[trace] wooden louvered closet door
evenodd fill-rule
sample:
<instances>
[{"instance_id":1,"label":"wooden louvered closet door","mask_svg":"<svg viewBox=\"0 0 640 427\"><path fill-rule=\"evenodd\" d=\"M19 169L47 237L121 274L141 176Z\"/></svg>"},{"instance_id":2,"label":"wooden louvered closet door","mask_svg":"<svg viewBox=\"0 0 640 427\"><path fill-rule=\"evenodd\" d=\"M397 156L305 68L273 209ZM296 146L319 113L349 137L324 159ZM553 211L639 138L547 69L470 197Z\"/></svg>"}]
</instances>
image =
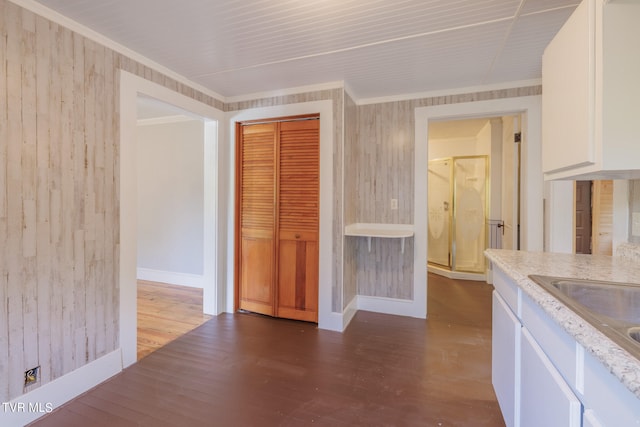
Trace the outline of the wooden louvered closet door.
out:
<instances>
[{"instance_id":1,"label":"wooden louvered closet door","mask_svg":"<svg viewBox=\"0 0 640 427\"><path fill-rule=\"evenodd\" d=\"M274 304L275 292L274 262L275 228L276 141L276 124L258 124L241 127L242 135L239 152L239 229L239 255L236 261L239 265L238 276L239 309L275 316Z\"/></svg>"},{"instance_id":2,"label":"wooden louvered closet door","mask_svg":"<svg viewBox=\"0 0 640 427\"><path fill-rule=\"evenodd\" d=\"M318 308L318 270L319 186L319 119L256 124L245 124L239 128L238 213L239 230L237 236L238 308L274 316L317 322Z\"/></svg>"},{"instance_id":3,"label":"wooden louvered closet door","mask_svg":"<svg viewBox=\"0 0 640 427\"><path fill-rule=\"evenodd\" d=\"M282 317L317 322L318 308L318 261L319 193L319 120L304 120L306 121L284 122L280 123L279 146L278 260L277 316Z\"/></svg>"}]
</instances>

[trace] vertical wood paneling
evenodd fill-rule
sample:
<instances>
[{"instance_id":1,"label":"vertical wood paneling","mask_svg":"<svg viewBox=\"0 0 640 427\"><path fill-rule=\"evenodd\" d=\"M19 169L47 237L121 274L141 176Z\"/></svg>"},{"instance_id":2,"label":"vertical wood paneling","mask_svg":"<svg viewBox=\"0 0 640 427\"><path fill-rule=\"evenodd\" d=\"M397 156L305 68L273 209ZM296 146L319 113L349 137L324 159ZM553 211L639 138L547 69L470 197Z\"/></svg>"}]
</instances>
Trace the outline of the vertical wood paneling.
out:
<instances>
[{"instance_id":1,"label":"vertical wood paneling","mask_svg":"<svg viewBox=\"0 0 640 427\"><path fill-rule=\"evenodd\" d=\"M8 279L8 252L7 203L8 183L7 178L8 161L7 163L8 150L7 111L7 78L6 73L0 73L0 80L0 242L5 242L0 245L0 378L5 378L5 381L0 382L0 401L5 402L9 400L9 323L8 300L9 296ZM7 47L6 8L4 2L0 2L0 67L5 71L7 64Z\"/></svg>"},{"instance_id":2,"label":"vertical wood paneling","mask_svg":"<svg viewBox=\"0 0 640 427\"><path fill-rule=\"evenodd\" d=\"M8 274L8 339L10 347L8 368L9 398L22 393L22 380L24 348L24 328L22 314L22 284L23 280L22 233L22 172L21 168L22 144L21 99L22 83L21 72L22 18L20 8L7 3L4 17L7 30L7 65L6 69L7 87L7 103L12 107L8 109L6 128L8 148L7 161L7 196L8 234L7 239L8 251L7 264L9 269Z\"/></svg>"},{"instance_id":3,"label":"vertical wood paneling","mask_svg":"<svg viewBox=\"0 0 640 427\"><path fill-rule=\"evenodd\" d=\"M41 370L41 383L50 382L50 347L51 339L49 326L50 322L51 251L50 244L50 182L50 143L49 132L50 126L49 103L50 76L52 75L49 46L50 30L49 22L41 17L36 17L36 49L37 73L36 77L37 91L36 123L37 129L37 170L38 176L37 191L37 289L38 321L38 360L40 365L45 367Z\"/></svg>"},{"instance_id":4,"label":"vertical wood paneling","mask_svg":"<svg viewBox=\"0 0 640 427\"><path fill-rule=\"evenodd\" d=\"M21 114L22 140L21 166L22 172L21 182L22 186L22 255L23 259L22 306L24 343L23 366L30 368L38 365L38 341L37 280L36 247L37 243L36 232L36 192L37 176L36 159L37 155L36 144L36 58L35 15L22 11L22 41L21 48L23 56L22 65L21 92L22 110Z\"/></svg>"},{"instance_id":5,"label":"vertical wood paneling","mask_svg":"<svg viewBox=\"0 0 640 427\"><path fill-rule=\"evenodd\" d=\"M119 304L118 278L119 192L118 68L123 67L195 97L221 110L222 102L197 92L71 31L4 0L0 0L0 129L0 242L0 367L0 400L8 401L24 393L23 376L26 369L41 365L41 379L36 388L116 349L118 344Z\"/></svg>"},{"instance_id":6,"label":"vertical wood paneling","mask_svg":"<svg viewBox=\"0 0 640 427\"><path fill-rule=\"evenodd\" d=\"M344 215L344 225L356 222L357 218L356 210L358 205L357 190L357 179L359 167L357 162L358 136L357 107L354 101L346 91L344 93L345 102L344 121L344 164L349 166L349 170L344 172L344 205L343 209ZM356 245L358 240L348 237L342 241L344 245L343 252L343 304L342 309L344 310L357 294Z\"/></svg>"},{"instance_id":7,"label":"vertical wood paneling","mask_svg":"<svg viewBox=\"0 0 640 427\"><path fill-rule=\"evenodd\" d=\"M350 184L356 194L351 199L356 201L354 222L387 223L413 223L414 161L413 151L414 147L414 107L410 101L358 106L358 132L357 145L351 155L355 157L351 162L356 165L355 183ZM411 238L406 241L405 253L401 253L400 242L393 239L373 239L370 254L364 239L359 238L357 244L357 292L361 295L408 299L412 299L413 281L413 251ZM392 210L390 203L391 199L398 199L398 210Z\"/></svg>"}]
</instances>

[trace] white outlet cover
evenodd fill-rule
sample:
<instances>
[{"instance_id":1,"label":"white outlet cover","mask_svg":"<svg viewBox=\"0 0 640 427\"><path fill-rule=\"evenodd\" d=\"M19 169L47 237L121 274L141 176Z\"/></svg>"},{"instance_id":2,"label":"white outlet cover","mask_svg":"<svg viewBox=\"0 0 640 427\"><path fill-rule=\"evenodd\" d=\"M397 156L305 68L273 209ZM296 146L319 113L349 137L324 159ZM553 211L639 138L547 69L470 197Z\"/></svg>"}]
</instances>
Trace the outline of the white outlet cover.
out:
<instances>
[{"instance_id":1,"label":"white outlet cover","mask_svg":"<svg viewBox=\"0 0 640 427\"><path fill-rule=\"evenodd\" d=\"M640 212L633 212L632 215L632 236L640 236Z\"/></svg>"},{"instance_id":2,"label":"white outlet cover","mask_svg":"<svg viewBox=\"0 0 640 427\"><path fill-rule=\"evenodd\" d=\"M394 210L398 209L398 199L391 199L391 209Z\"/></svg>"}]
</instances>

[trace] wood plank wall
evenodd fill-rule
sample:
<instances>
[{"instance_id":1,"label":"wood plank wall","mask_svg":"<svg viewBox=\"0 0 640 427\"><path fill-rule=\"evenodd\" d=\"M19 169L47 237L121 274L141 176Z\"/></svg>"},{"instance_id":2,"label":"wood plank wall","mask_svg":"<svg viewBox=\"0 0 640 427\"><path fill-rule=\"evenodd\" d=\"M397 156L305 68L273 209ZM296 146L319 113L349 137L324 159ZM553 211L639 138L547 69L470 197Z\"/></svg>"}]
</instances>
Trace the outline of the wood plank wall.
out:
<instances>
[{"instance_id":1,"label":"wood plank wall","mask_svg":"<svg viewBox=\"0 0 640 427\"><path fill-rule=\"evenodd\" d=\"M353 202L356 200L357 176L354 172L352 162L357 158L358 140L358 118L357 113L358 109L356 104L350 95L345 90L345 115L344 158L345 166L349 164L349 170L344 175L344 223L345 225L357 222L357 214L356 210L359 204ZM343 311L357 294L357 245L359 238L344 237L344 250L343 261L344 265L343 280Z\"/></svg>"},{"instance_id":2,"label":"wood plank wall","mask_svg":"<svg viewBox=\"0 0 640 427\"><path fill-rule=\"evenodd\" d=\"M358 133L356 147L345 146L345 165L349 165L349 173L355 174L355 180L349 179L345 180L345 212L355 212L355 219L348 215L346 222L414 223L414 140L415 124L414 109L420 107L536 95L541 95L541 86L534 86L428 98L357 106ZM357 294L362 295L406 299L413 299L413 239L407 239L404 255L400 249L400 242L396 239L372 239L372 252L368 252L366 239L358 237L355 245ZM390 210L390 198L398 199L399 210ZM345 276L353 273L348 267L350 263L346 261ZM348 239L345 248L352 252L351 244ZM345 287L352 279L345 277ZM345 253L345 261L351 256Z\"/></svg>"},{"instance_id":3,"label":"wood plank wall","mask_svg":"<svg viewBox=\"0 0 640 427\"><path fill-rule=\"evenodd\" d=\"M343 248L343 214L348 221L413 223L413 160L414 108L423 106L541 94L539 86L397 102L357 107L341 88L226 104L5 0L0 0L0 63L5 71L0 77L0 242L0 363L0 400L7 401L23 394L23 370L38 365L42 367L40 385L53 380L115 349L118 344L118 279L119 187L118 70L125 70L223 111L331 99L334 107L334 196L333 231L334 235L332 285L333 311L341 312L355 294L412 298L413 242L409 238L404 254L400 254L400 241L376 239L369 254L364 239L349 239ZM399 210L390 211L391 197L399 199ZM343 195L343 154L348 168ZM347 286L343 290L343 259ZM344 154L343 138L348 140Z\"/></svg>"},{"instance_id":4,"label":"wood plank wall","mask_svg":"<svg viewBox=\"0 0 640 427\"><path fill-rule=\"evenodd\" d=\"M223 103L5 0L0 1L0 130L0 291L0 401L7 401L24 393L24 370L41 365L41 380L31 388L38 387L116 349L118 345L119 290L118 280L119 232L119 164L118 69L126 70L221 110Z\"/></svg>"}]
</instances>

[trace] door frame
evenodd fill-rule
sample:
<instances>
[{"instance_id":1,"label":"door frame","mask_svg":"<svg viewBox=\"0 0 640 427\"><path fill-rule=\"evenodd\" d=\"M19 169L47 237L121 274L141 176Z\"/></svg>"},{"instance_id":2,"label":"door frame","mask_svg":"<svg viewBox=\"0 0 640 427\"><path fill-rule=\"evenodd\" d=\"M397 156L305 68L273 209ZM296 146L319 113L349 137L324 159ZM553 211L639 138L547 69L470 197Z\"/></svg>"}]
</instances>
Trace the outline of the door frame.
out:
<instances>
[{"instance_id":1,"label":"door frame","mask_svg":"<svg viewBox=\"0 0 640 427\"><path fill-rule=\"evenodd\" d=\"M424 301L426 315L427 273L427 187L428 131L429 121L440 120L450 120L479 117L498 116L521 114L522 146L521 189L521 250L541 251L543 247L543 181L541 155L541 95L527 96L423 107L415 108L414 195L414 224L415 229L414 246L414 299Z\"/></svg>"},{"instance_id":2,"label":"door frame","mask_svg":"<svg viewBox=\"0 0 640 427\"><path fill-rule=\"evenodd\" d=\"M234 250L233 254L234 260L234 299L233 312L240 310L240 291L241 287L240 278L240 270L242 231L239 222L240 218L241 198L240 190L237 185L240 183L242 174L239 167L241 151L240 143L241 141L241 134L239 131L243 125L247 125L269 123L278 123L290 121L311 120L317 120L321 124L320 118L317 113L280 117L266 117L258 119L238 121L235 122L235 132L236 130L235 142L234 207ZM274 250L274 266L273 283L274 291L272 297L273 316L278 318L278 286L279 242L279 228L278 221L279 201L274 201L274 217L276 224L274 227L274 242L273 246ZM280 166L274 166L275 178L274 185L278 185L280 173ZM279 158L279 146L274 151ZM318 212L322 209L319 205ZM322 163L318 166L322 169Z\"/></svg>"},{"instance_id":3,"label":"door frame","mask_svg":"<svg viewBox=\"0 0 640 427\"><path fill-rule=\"evenodd\" d=\"M224 264L223 250L218 218L222 193L219 189L220 175L224 173L224 165L218 153L219 141L223 141L224 112L160 85L120 69L120 187L120 215L119 298L119 338L123 368L136 362L137 358L137 195L136 137L137 117L137 94L144 94L210 120L205 123L205 137L204 154L205 160L204 231L203 312L216 315L223 311L223 295L224 287L220 286Z\"/></svg>"},{"instance_id":4,"label":"door frame","mask_svg":"<svg viewBox=\"0 0 640 427\"><path fill-rule=\"evenodd\" d=\"M333 254L334 238L333 221L335 216L333 198L334 194L333 169L333 149L335 141L334 131L335 127L333 100L323 100L254 108L237 111L227 112L227 123L229 148L227 152L228 157L224 161L229 165L228 184L230 201L226 227L229 257L227 266L226 291L226 306L228 312L233 312L236 295L235 284L236 280L235 251L235 203L231 202L235 194L236 158L236 123L261 119L265 117L278 117L297 116L316 113L320 115L320 164L326 166L320 168L320 208L319 237L318 328L340 331L344 330L343 313L332 312L333 292L341 292L334 284L338 281L333 281L334 256L342 257L342 253Z\"/></svg>"}]
</instances>

